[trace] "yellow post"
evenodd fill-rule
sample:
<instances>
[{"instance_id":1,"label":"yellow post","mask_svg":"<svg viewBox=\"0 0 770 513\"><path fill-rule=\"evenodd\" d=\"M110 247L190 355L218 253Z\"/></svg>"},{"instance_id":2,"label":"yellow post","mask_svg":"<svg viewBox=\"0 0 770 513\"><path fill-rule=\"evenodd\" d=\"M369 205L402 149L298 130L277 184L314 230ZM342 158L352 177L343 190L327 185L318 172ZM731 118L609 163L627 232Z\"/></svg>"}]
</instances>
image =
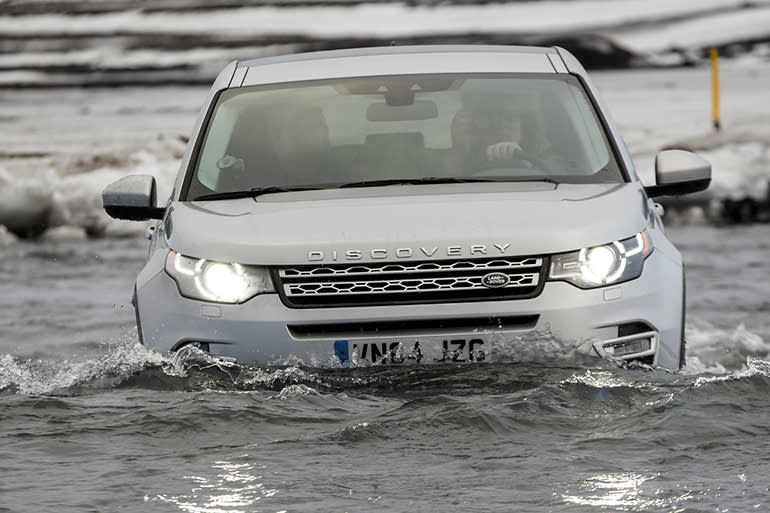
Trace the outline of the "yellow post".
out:
<instances>
[{"instance_id":1,"label":"yellow post","mask_svg":"<svg viewBox=\"0 0 770 513\"><path fill-rule=\"evenodd\" d=\"M718 50L712 47L710 50L710 55L712 75L713 110L713 125L716 130L720 130L720 106L719 102L720 98L719 85L719 59Z\"/></svg>"}]
</instances>

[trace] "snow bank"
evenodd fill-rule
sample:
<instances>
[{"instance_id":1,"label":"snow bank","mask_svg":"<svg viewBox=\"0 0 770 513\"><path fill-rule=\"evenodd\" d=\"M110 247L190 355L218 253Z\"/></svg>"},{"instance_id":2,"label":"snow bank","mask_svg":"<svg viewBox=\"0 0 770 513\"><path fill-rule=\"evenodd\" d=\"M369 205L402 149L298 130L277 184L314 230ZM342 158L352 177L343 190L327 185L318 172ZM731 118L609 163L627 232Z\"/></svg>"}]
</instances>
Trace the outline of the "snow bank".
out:
<instances>
[{"instance_id":1,"label":"snow bank","mask_svg":"<svg viewBox=\"0 0 770 513\"><path fill-rule=\"evenodd\" d=\"M164 201L169 196L179 163L174 160L159 160L158 156L146 151L138 151L129 155L122 166L101 167L83 172L58 173L51 169L44 169L27 178L14 177L0 168L0 245L12 243L19 237L38 237L51 228L66 226L80 229L86 236L133 236L142 233L145 227L145 223L131 223L113 220L107 216L102 207L101 192L109 184L128 174L149 174L155 176L158 183L159 201Z\"/></svg>"}]
</instances>

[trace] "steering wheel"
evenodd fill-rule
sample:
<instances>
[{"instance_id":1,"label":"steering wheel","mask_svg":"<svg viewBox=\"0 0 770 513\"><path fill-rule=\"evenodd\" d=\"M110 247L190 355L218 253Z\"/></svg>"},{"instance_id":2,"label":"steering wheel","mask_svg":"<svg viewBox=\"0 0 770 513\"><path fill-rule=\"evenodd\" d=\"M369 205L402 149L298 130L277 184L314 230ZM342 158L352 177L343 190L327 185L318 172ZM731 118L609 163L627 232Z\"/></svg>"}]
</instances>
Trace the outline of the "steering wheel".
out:
<instances>
[{"instance_id":1,"label":"steering wheel","mask_svg":"<svg viewBox=\"0 0 770 513\"><path fill-rule=\"evenodd\" d=\"M524 161L528 162L532 165L534 169L538 169L544 171L548 169L544 161L540 158L536 156L529 152L522 150L517 150L513 156L510 160L515 161Z\"/></svg>"},{"instance_id":2,"label":"steering wheel","mask_svg":"<svg viewBox=\"0 0 770 513\"><path fill-rule=\"evenodd\" d=\"M488 163L494 166L480 169L472 174L474 176L502 176L509 175L511 170L540 170L547 173L548 168L544 161L540 158L535 156L529 152L518 149L511 159L497 160L489 160ZM527 162L532 165L532 168L520 166L511 166L512 163Z\"/></svg>"}]
</instances>

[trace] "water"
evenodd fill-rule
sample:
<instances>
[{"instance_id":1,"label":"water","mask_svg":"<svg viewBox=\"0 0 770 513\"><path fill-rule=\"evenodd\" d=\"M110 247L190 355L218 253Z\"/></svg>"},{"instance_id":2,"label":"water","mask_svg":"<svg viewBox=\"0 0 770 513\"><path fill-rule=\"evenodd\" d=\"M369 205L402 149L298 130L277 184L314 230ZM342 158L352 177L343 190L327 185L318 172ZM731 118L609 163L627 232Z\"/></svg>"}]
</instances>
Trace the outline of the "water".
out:
<instances>
[{"instance_id":1,"label":"water","mask_svg":"<svg viewBox=\"0 0 770 513\"><path fill-rule=\"evenodd\" d=\"M4 504L11 511L48 511L59 507L74 511L501 511L761 511L766 508L767 412L766 394L770 383L767 365L757 362L744 371L723 377L665 376L606 370L588 370L539 366L380 372L373 374L240 370L238 379L215 369L189 371L186 377L174 377L155 367L123 376L123 381L102 377L50 395L12 395L3 401Z\"/></svg>"},{"instance_id":2,"label":"water","mask_svg":"<svg viewBox=\"0 0 770 513\"><path fill-rule=\"evenodd\" d=\"M682 379L652 383L612 372L529 367L518 369L492 369L410 376L397 372L366 379L367 385L339 384L322 391L304 384L277 386L277 382L319 379L299 372L293 377L254 374L248 391L238 392L206 381L201 375L158 388L157 375L151 371L113 387L57 397L14 397L8 402L14 417L4 421L4 460L22 450L25 458L9 467L11 492L2 494L12 511L78 510L165 511L560 511L710 511L763 509L767 484L761 469L766 461L766 406L760 398L735 406L735 392L761 398L769 385L767 373L755 369L725 380Z\"/></svg>"},{"instance_id":3,"label":"water","mask_svg":"<svg viewBox=\"0 0 770 513\"><path fill-rule=\"evenodd\" d=\"M647 512L766 511L770 380L770 303L762 281L769 271L770 228L760 225L728 230L706 226L679 226L668 229L688 261L688 366L683 372L619 368L598 361L588 368L565 361L538 361L458 367L357 369L270 369L219 364L193 353L170 359L144 349L137 343L130 300L131 283L146 254L141 238L82 240L75 238L16 243L0 249L0 308L0 511L182 511L186 512L373 511L643 511Z\"/></svg>"}]
</instances>

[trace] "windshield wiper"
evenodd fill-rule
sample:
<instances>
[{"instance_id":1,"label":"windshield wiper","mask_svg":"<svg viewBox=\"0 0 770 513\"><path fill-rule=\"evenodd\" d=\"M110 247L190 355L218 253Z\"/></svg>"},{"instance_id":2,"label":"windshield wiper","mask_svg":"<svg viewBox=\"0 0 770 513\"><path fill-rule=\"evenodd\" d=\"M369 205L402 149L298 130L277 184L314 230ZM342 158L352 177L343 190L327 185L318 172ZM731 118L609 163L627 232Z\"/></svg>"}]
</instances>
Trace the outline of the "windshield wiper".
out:
<instances>
[{"instance_id":1,"label":"windshield wiper","mask_svg":"<svg viewBox=\"0 0 770 513\"><path fill-rule=\"evenodd\" d=\"M444 184L467 183L510 182L546 182L558 185L560 183L550 178L538 177L527 178L529 177L425 177L423 178L387 179L352 182L343 184L338 187L343 188L376 187L380 186L399 185Z\"/></svg>"},{"instance_id":2,"label":"windshield wiper","mask_svg":"<svg viewBox=\"0 0 770 513\"><path fill-rule=\"evenodd\" d=\"M355 188L374 187L394 185L452 184L467 183L510 182L546 182L558 185L559 183L553 179L537 177L529 178L523 177L519 178L515 177L425 177L421 178L386 179L350 182L335 186L341 188ZM192 201L211 201L255 197L266 194L306 191L328 189L328 186L269 186L236 191L206 194L195 197Z\"/></svg>"},{"instance_id":3,"label":"windshield wiper","mask_svg":"<svg viewBox=\"0 0 770 513\"><path fill-rule=\"evenodd\" d=\"M270 186L264 187L254 188L247 190L225 192L206 194L195 197L192 201L207 201L233 199L255 197L266 194L315 190L323 189L325 187L311 186Z\"/></svg>"},{"instance_id":4,"label":"windshield wiper","mask_svg":"<svg viewBox=\"0 0 770 513\"><path fill-rule=\"evenodd\" d=\"M508 179L504 179L499 181L516 182L542 182L549 183L559 186L560 182L551 178L545 177L540 177L536 178L528 178Z\"/></svg>"},{"instance_id":5,"label":"windshield wiper","mask_svg":"<svg viewBox=\"0 0 770 513\"><path fill-rule=\"evenodd\" d=\"M422 178L413 178L391 179L361 181L345 183L339 186L341 188L378 187L378 186L399 185L443 184L465 183L484 182L497 181L497 179L470 177L426 177Z\"/></svg>"}]
</instances>

